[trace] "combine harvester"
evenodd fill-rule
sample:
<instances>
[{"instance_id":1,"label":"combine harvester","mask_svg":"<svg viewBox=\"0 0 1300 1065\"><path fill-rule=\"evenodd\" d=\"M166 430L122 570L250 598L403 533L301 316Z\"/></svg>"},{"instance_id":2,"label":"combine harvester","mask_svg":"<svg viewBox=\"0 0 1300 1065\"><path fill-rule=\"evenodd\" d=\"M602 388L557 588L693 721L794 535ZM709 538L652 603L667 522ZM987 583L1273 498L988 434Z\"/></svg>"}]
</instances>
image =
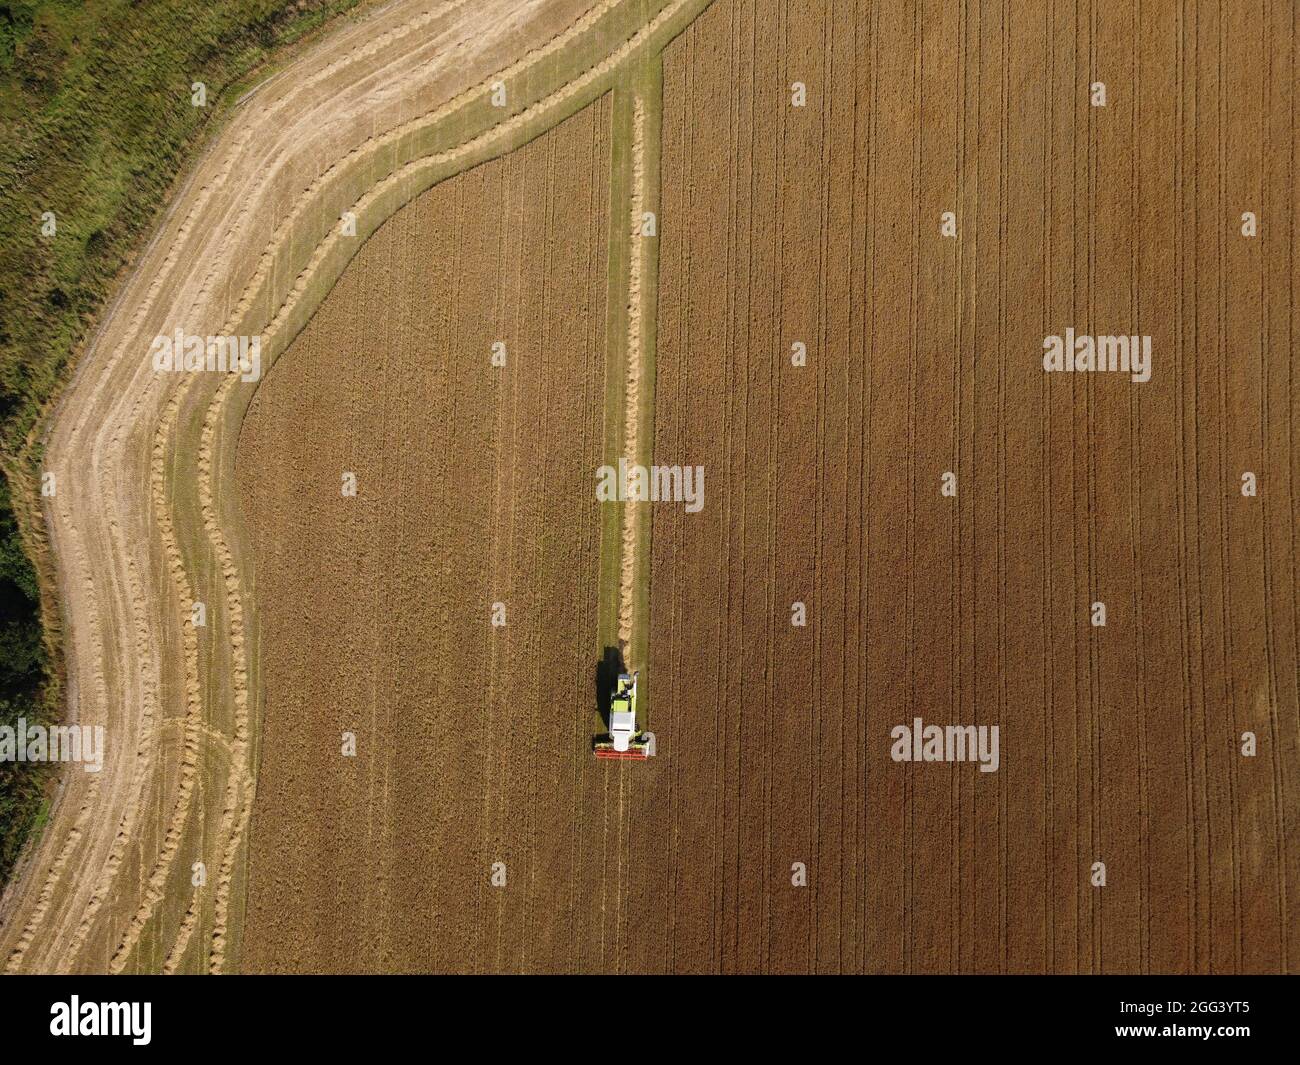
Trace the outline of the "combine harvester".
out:
<instances>
[{"instance_id":1,"label":"combine harvester","mask_svg":"<svg viewBox=\"0 0 1300 1065\"><path fill-rule=\"evenodd\" d=\"M594 743L594 751L597 759L625 759L644 760L655 755L655 739L653 733L639 731L637 724L637 672L619 674L610 704L609 731L607 738L599 739Z\"/></svg>"}]
</instances>

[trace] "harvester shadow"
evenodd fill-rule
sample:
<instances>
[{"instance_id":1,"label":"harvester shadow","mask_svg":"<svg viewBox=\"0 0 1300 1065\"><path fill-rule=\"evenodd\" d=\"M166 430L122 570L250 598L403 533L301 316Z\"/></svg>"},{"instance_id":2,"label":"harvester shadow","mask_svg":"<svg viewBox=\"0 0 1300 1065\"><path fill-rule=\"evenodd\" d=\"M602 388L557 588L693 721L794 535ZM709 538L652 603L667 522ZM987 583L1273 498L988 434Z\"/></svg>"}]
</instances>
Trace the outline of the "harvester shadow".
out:
<instances>
[{"instance_id":1,"label":"harvester shadow","mask_svg":"<svg viewBox=\"0 0 1300 1065\"><path fill-rule=\"evenodd\" d=\"M605 732L609 731L612 694L619 675L625 671L625 666L621 651L618 647L606 646L602 658L598 663L595 672L596 702Z\"/></svg>"}]
</instances>

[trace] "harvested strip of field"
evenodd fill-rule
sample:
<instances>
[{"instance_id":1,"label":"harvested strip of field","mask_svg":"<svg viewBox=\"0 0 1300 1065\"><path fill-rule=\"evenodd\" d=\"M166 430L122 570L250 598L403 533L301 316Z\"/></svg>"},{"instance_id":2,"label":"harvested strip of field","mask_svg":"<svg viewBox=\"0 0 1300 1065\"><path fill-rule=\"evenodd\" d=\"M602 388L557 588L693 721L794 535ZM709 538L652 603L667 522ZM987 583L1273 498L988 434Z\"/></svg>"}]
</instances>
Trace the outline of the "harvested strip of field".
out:
<instances>
[{"instance_id":1,"label":"harvested strip of field","mask_svg":"<svg viewBox=\"0 0 1300 1065\"><path fill-rule=\"evenodd\" d=\"M639 461L639 434L643 338L642 328L643 306L642 282L647 254L646 245L653 237L644 233L646 202L645 130L646 122L646 103L640 95L634 95L632 102L629 216L625 223L629 232L626 314L625 373L622 434L624 442L622 453L630 466ZM618 637L621 646L627 648L632 643L638 551L638 509L635 499L623 502L621 547Z\"/></svg>"},{"instance_id":2,"label":"harvested strip of field","mask_svg":"<svg viewBox=\"0 0 1300 1065\"><path fill-rule=\"evenodd\" d=\"M626 71L614 93L613 152L610 195L613 215L626 221L611 232L607 340L608 381L606 395L605 464L619 476L619 498L602 508L601 657L618 654L622 668L638 672L638 718L643 729L648 721L650 675L648 670L650 508L633 496L622 472L650 466L653 452L654 356L657 289L661 75L657 51Z\"/></svg>"}]
</instances>

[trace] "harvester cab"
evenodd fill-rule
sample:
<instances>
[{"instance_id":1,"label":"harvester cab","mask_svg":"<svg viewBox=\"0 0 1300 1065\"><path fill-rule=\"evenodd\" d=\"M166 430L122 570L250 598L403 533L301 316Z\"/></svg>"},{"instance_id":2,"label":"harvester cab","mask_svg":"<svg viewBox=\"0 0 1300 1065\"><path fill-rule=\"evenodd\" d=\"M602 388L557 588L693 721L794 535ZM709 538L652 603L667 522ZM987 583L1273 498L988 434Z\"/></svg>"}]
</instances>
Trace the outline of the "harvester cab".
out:
<instances>
[{"instance_id":1,"label":"harvester cab","mask_svg":"<svg viewBox=\"0 0 1300 1065\"><path fill-rule=\"evenodd\" d=\"M618 674L610 702L609 731L607 738L595 741L594 751L597 758L608 759L632 759L643 760L654 755L654 734L639 731L637 724L637 672Z\"/></svg>"}]
</instances>

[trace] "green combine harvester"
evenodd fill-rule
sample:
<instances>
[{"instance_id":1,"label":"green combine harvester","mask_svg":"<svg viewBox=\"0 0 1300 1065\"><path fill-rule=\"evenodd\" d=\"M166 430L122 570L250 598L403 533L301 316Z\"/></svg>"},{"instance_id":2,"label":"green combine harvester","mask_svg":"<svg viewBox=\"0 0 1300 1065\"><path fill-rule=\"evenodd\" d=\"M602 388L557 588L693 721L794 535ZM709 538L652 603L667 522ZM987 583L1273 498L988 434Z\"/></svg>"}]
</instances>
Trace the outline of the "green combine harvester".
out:
<instances>
[{"instance_id":1,"label":"green combine harvester","mask_svg":"<svg viewBox=\"0 0 1300 1065\"><path fill-rule=\"evenodd\" d=\"M623 759L644 760L655 755L653 733L639 731L637 724L637 672L619 674L610 702L609 732L607 737L596 740L594 750L597 759Z\"/></svg>"}]
</instances>

